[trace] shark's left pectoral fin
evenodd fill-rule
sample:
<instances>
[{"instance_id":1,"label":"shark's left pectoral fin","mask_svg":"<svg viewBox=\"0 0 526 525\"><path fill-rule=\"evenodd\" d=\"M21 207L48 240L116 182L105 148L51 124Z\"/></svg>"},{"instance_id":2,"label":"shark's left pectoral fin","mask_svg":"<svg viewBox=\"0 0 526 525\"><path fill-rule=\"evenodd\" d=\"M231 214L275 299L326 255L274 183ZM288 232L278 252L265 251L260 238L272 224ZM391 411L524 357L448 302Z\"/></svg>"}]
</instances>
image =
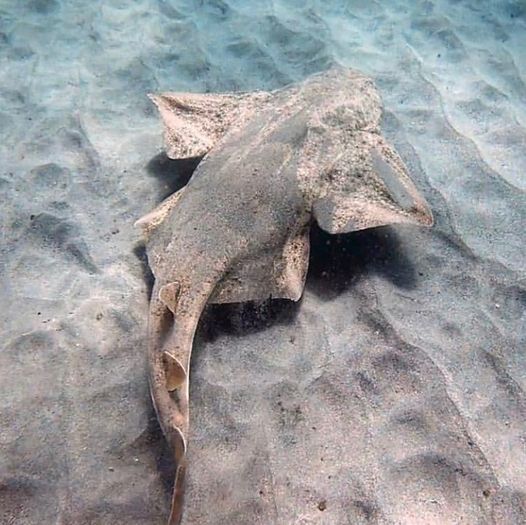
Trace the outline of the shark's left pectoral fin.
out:
<instances>
[{"instance_id":1,"label":"shark's left pectoral fin","mask_svg":"<svg viewBox=\"0 0 526 525\"><path fill-rule=\"evenodd\" d=\"M336 157L332 163L326 166L322 179L325 183L325 192L313 203L313 213L321 228L332 234L345 233L395 223L411 223L431 226L433 222L432 215L426 202L408 176L406 167L394 149L378 133L360 132L355 135L351 141L346 144L345 151Z\"/></svg>"},{"instance_id":2,"label":"shark's left pectoral fin","mask_svg":"<svg viewBox=\"0 0 526 525\"><path fill-rule=\"evenodd\" d=\"M176 159L204 156L236 123L242 123L256 111L258 107L271 97L270 93L264 91L249 93L205 94L189 93L172 93L148 94L149 98L154 102L158 109L164 125L164 140L166 153L169 158Z\"/></svg>"},{"instance_id":3,"label":"shark's left pectoral fin","mask_svg":"<svg viewBox=\"0 0 526 525\"><path fill-rule=\"evenodd\" d=\"M134 223L134 227L140 227L145 235L147 236L161 224L169 215L179 200L185 188L183 188L168 197L163 201L153 210L139 219Z\"/></svg>"}]
</instances>

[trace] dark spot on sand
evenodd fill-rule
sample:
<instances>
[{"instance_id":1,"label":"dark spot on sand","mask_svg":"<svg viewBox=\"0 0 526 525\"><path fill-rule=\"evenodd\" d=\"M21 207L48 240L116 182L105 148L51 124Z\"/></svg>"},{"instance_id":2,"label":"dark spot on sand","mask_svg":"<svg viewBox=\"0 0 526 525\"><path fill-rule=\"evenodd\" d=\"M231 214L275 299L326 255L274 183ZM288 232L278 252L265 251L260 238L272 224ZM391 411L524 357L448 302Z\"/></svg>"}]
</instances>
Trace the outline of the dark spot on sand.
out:
<instances>
[{"instance_id":1,"label":"dark spot on sand","mask_svg":"<svg viewBox=\"0 0 526 525\"><path fill-rule=\"evenodd\" d=\"M33 183L34 183L37 188L49 189L58 187L59 185L69 181L70 174L69 170L55 163L49 163L37 166L32 169L29 174Z\"/></svg>"},{"instance_id":2,"label":"dark spot on sand","mask_svg":"<svg viewBox=\"0 0 526 525\"><path fill-rule=\"evenodd\" d=\"M39 14L46 14L50 13L54 11L59 7L59 3L55 0L33 0L28 4L28 8Z\"/></svg>"},{"instance_id":3,"label":"dark spot on sand","mask_svg":"<svg viewBox=\"0 0 526 525\"><path fill-rule=\"evenodd\" d=\"M29 228L29 233L40 242L43 247L53 250L57 250L63 253L68 259L72 260L90 273L97 273L99 270L91 258L88 248L81 235L80 228L74 223L69 221L47 213L41 213L33 217L31 226Z\"/></svg>"}]
</instances>

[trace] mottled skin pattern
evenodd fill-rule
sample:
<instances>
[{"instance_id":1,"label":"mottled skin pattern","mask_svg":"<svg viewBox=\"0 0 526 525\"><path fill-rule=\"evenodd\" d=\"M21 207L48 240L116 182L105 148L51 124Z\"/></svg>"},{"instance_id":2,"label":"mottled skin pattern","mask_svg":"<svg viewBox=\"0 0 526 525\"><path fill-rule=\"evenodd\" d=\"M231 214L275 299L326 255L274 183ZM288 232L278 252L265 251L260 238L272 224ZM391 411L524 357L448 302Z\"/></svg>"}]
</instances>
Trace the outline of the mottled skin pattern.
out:
<instances>
[{"instance_id":1,"label":"mottled skin pattern","mask_svg":"<svg viewBox=\"0 0 526 525\"><path fill-rule=\"evenodd\" d=\"M340 68L310 77L305 82L270 93L210 95L168 93L150 96L159 109L165 126L165 148L171 158L205 155L187 186L138 222L146 233L148 258L155 280L151 301L149 328L149 358L151 394L161 426L174 452L178 466L170 521L171 525L179 523L181 518L186 445L189 424L188 373L193 338L201 313L207 302L234 302L275 298L299 299L303 291L309 256L309 228L313 218L329 233L342 233L396 222L432 225L431 212L407 175L403 162L379 134L381 103L373 82L359 72Z\"/></svg>"}]
</instances>

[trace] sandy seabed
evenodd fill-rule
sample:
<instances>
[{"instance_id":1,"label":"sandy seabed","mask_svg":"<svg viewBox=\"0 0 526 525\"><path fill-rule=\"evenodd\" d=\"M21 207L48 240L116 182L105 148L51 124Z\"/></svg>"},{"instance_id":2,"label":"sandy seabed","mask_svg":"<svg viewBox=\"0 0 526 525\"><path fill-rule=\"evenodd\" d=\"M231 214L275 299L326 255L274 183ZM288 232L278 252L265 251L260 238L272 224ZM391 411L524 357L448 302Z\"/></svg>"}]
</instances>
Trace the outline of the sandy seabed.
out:
<instances>
[{"instance_id":1,"label":"sandy seabed","mask_svg":"<svg viewBox=\"0 0 526 525\"><path fill-rule=\"evenodd\" d=\"M164 90L211 91L273 89L339 62L374 76L385 102L383 129L400 153L433 210L437 225L431 230L395 226L332 238L314 227L310 272L303 301L209 308L203 320L194 352L191 396L192 428L185 524L511 524L526 523L526 5L520 1L356 1L350 2L149 0L94 2L46 0L0 1L0 199L1 205L0 288L0 524L162 524L168 512L173 466L149 401L145 364L149 275L134 222L187 180L192 165L169 161L161 153L161 128L146 93Z\"/></svg>"}]
</instances>

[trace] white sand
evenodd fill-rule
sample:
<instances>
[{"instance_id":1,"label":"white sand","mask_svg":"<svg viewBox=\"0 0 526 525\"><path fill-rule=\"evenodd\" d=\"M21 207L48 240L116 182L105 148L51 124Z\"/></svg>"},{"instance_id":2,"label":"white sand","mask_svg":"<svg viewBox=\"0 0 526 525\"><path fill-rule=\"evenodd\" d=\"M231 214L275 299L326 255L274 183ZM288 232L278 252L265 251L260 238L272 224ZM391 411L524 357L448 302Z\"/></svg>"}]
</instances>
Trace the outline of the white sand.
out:
<instances>
[{"instance_id":1,"label":"white sand","mask_svg":"<svg viewBox=\"0 0 526 525\"><path fill-rule=\"evenodd\" d=\"M148 295L144 266L134 252L139 236L131 225L184 180L185 165L173 165L160 158L161 130L146 92L162 90L219 91L275 88L337 62L366 71L376 79L386 104L384 130L403 156L434 211L437 225L432 231L398 228L360 233L333 241L317 230L305 297L300 304L278 303L258 308L214 307L204 321L196 347L192 382L192 443L185 524L328 524L390 523L413 524L518 524L526 521L526 359L526 85L526 9L521 1L356 1L336 10L329 2L218 0L213 2L149 0L98 2L34 0L26 2L0 1L0 156L1 242L0 459L0 523L162 524L168 512L172 466L150 404L145 377L146 322Z\"/></svg>"}]
</instances>

